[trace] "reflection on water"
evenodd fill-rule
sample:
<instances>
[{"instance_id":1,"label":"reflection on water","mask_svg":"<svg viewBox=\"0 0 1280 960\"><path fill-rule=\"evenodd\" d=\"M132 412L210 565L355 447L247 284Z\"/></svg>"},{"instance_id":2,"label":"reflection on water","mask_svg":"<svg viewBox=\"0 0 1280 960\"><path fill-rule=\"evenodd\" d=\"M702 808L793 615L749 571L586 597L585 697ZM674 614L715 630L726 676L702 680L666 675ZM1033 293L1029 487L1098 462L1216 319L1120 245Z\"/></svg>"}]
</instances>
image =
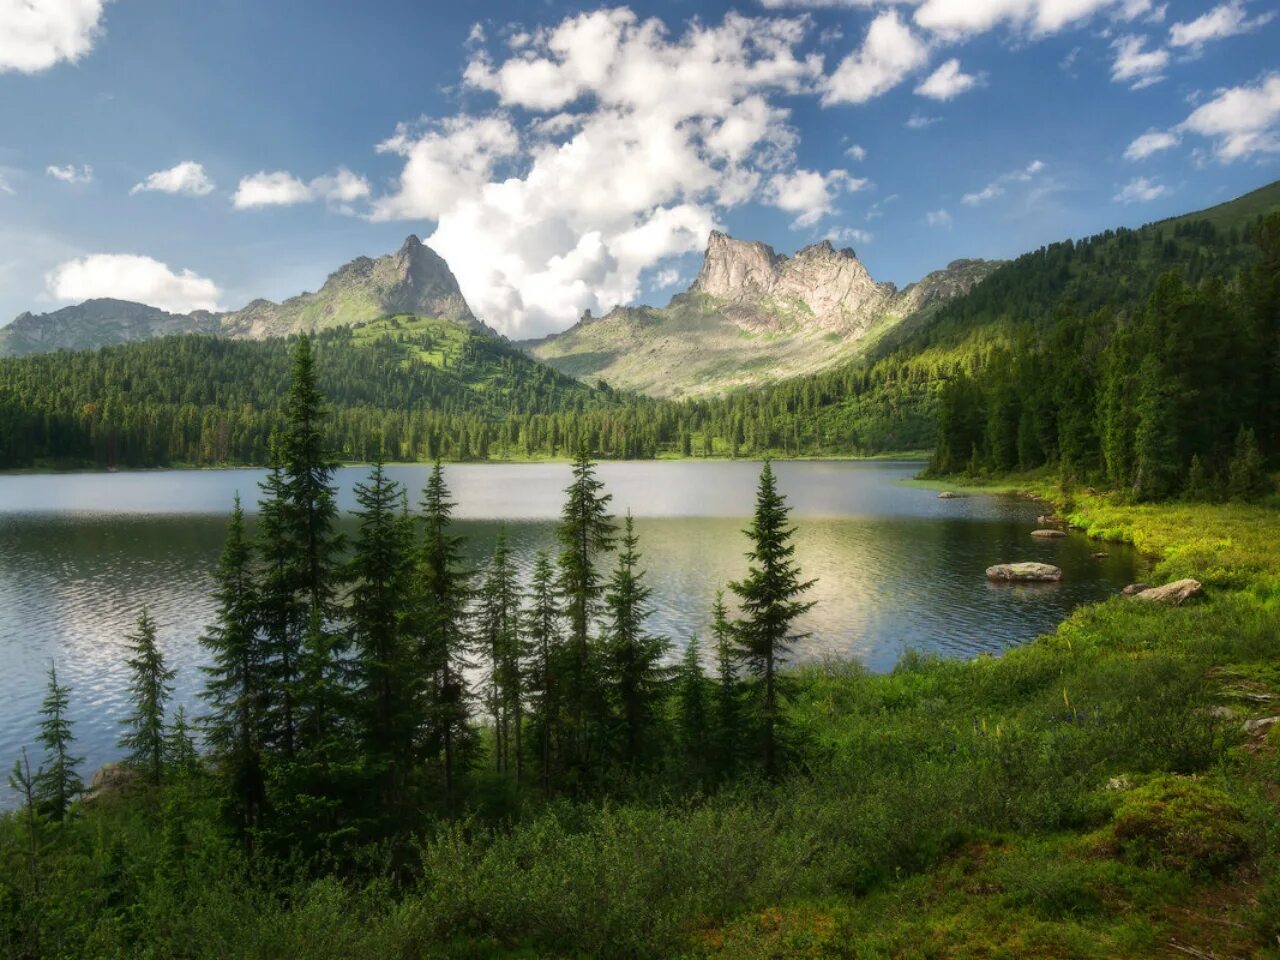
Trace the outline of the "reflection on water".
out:
<instances>
[{"instance_id":1,"label":"reflection on water","mask_svg":"<svg viewBox=\"0 0 1280 960\"><path fill-rule=\"evenodd\" d=\"M178 700L199 712L199 632L210 618L209 579L221 546L225 513L237 489L248 502L256 497L257 470L0 477L0 645L6 669L0 673L0 763L8 763L22 744L31 744L49 662L73 689L73 719L88 771L114 755L125 679L122 664L123 641L144 604L154 613L166 655L178 669ZM795 509L797 558L807 576L818 578L796 657L855 656L873 670L888 670L907 647L957 657L1000 651L1050 629L1079 603L1106 597L1135 576L1134 552L1113 546L1103 561L1090 558L1094 545L1079 535L1045 542L1029 538L1038 507L1012 498L978 497L939 501L934 493L898 484L918 470L918 464L778 463L780 486ZM743 526L751 510L758 463L605 463L599 468L619 510L634 512L656 610L649 626L681 647L691 632L705 633L715 590L745 573ZM570 471L564 464L458 466L446 468L472 554L478 560L490 549L499 526L505 525L523 573L527 573L536 549L554 549L554 526ZM983 571L994 562L1040 560L1064 567L1063 583L1030 588L989 585ZM426 478L426 467L391 468L416 494ZM352 508L351 484L367 471L351 467L341 472L342 506Z\"/></svg>"}]
</instances>

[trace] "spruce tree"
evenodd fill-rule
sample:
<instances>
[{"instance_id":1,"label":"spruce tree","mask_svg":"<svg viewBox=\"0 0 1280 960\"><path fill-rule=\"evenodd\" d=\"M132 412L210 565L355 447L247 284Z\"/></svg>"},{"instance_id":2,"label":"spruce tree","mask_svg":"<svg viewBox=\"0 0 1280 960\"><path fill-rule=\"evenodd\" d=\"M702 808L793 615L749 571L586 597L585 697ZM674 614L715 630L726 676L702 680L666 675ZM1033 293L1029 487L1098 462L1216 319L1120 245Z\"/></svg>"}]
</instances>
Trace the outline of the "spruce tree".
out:
<instances>
[{"instance_id":1,"label":"spruce tree","mask_svg":"<svg viewBox=\"0 0 1280 960\"><path fill-rule=\"evenodd\" d=\"M297 712L296 703L302 642L306 622L294 589L293 565L295 552L292 527L288 519L289 510L284 469L280 461L279 444L273 441L273 462L261 487L263 497L260 503L257 548L261 563L255 619L261 633L262 655L267 664L263 682L263 738L271 752L286 762L294 757L297 746Z\"/></svg>"},{"instance_id":2,"label":"spruce tree","mask_svg":"<svg viewBox=\"0 0 1280 960\"><path fill-rule=\"evenodd\" d=\"M350 598L350 627L354 644L358 710L364 756L381 782L381 799L385 810L397 810L403 802L406 781L414 760L415 739L425 720L421 699L423 682L406 617L412 593L414 536L411 519L402 508L403 494L400 485L387 476L381 459L375 463L368 482L355 485L358 529L347 577L354 584Z\"/></svg>"},{"instance_id":3,"label":"spruce tree","mask_svg":"<svg viewBox=\"0 0 1280 960\"><path fill-rule=\"evenodd\" d=\"M741 684L738 674L738 653L732 624L729 620L724 603L723 591L718 590L712 612L713 619L712 628L715 641L716 679L714 730L714 745L718 771L721 776L730 774L737 764L742 733Z\"/></svg>"},{"instance_id":4,"label":"spruce tree","mask_svg":"<svg viewBox=\"0 0 1280 960\"><path fill-rule=\"evenodd\" d=\"M744 617L736 622L734 631L741 658L756 681L756 704L759 718L763 769L766 776L773 777L780 771L779 743L781 736L781 681L779 671L794 644L806 635L793 632L794 621L813 607L813 602L799 599L816 581L803 581L793 555L795 550L785 497L779 493L770 462L766 460L760 478L753 521L746 532L754 547L748 552L749 572L744 580L731 583L729 588L737 595Z\"/></svg>"},{"instance_id":5,"label":"spruce tree","mask_svg":"<svg viewBox=\"0 0 1280 960\"><path fill-rule=\"evenodd\" d=\"M1178 458L1176 425L1173 406L1173 385L1166 376L1162 365L1154 355L1147 355L1140 369L1134 447L1134 470L1133 493L1139 500L1157 500L1166 498L1177 492L1181 470Z\"/></svg>"},{"instance_id":6,"label":"spruce tree","mask_svg":"<svg viewBox=\"0 0 1280 960\"><path fill-rule=\"evenodd\" d=\"M193 775L198 769L199 758L195 745L191 728L187 718L184 706L180 705L175 710L173 720L165 730L165 741L164 752L166 765L177 777L187 777Z\"/></svg>"},{"instance_id":7,"label":"spruce tree","mask_svg":"<svg viewBox=\"0 0 1280 960\"><path fill-rule=\"evenodd\" d=\"M560 624L561 612L553 565L550 556L541 550L535 556L524 619L525 648L527 661L526 673L534 741L536 745L540 778L544 794L549 794L560 741L561 676L564 665L565 652Z\"/></svg>"},{"instance_id":8,"label":"spruce tree","mask_svg":"<svg viewBox=\"0 0 1280 960\"><path fill-rule=\"evenodd\" d=\"M243 511L237 494L215 578L216 620L200 639L210 662L203 668L205 684L202 696L211 711L202 721L206 739L228 784L229 815L238 833L247 839L257 823L264 798L264 788L261 756L267 674L267 649L259 630L259 597L252 560L252 547L245 528Z\"/></svg>"},{"instance_id":9,"label":"spruce tree","mask_svg":"<svg viewBox=\"0 0 1280 960\"><path fill-rule=\"evenodd\" d=\"M424 534L418 569L417 638L420 664L429 680L425 705L429 715L425 733L426 752L440 762L446 803L451 802L456 775L470 765L474 738L469 724L471 696L466 674L469 666L466 629L471 575L463 564L464 538L451 532L453 506L439 458L435 460L422 500Z\"/></svg>"},{"instance_id":10,"label":"spruce tree","mask_svg":"<svg viewBox=\"0 0 1280 960\"><path fill-rule=\"evenodd\" d=\"M1261 498L1266 494L1268 485L1263 462L1253 430L1242 427L1237 435L1233 455L1229 464L1228 488L1231 499L1242 502L1250 502Z\"/></svg>"},{"instance_id":11,"label":"spruce tree","mask_svg":"<svg viewBox=\"0 0 1280 960\"><path fill-rule=\"evenodd\" d=\"M604 662L602 674L606 697L613 714L613 725L618 729L616 753L624 766L636 768L654 752L654 741L672 673L662 662L671 644L664 638L647 634L644 624L653 611L649 604L651 589L644 581L644 574L638 567L640 556L632 517L629 512L625 518L615 569L608 582L604 600L605 610Z\"/></svg>"},{"instance_id":12,"label":"spruce tree","mask_svg":"<svg viewBox=\"0 0 1280 960\"><path fill-rule=\"evenodd\" d=\"M500 528L492 558L486 569L479 595L479 606L477 612L477 647L487 660L486 702L494 724L495 750L495 768L500 774L509 771L513 763L518 783L522 776L522 696L519 625L519 589L505 530Z\"/></svg>"},{"instance_id":13,"label":"spruce tree","mask_svg":"<svg viewBox=\"0 0 1280 960\"><path fill-rule=\"evenodd\" d=\"M602 589L601 576L596 566L596 558L613 547L616 531L608 507L612 497L603 491L603 483L597 477L585 443L579 447L572 469L572 483L566 490L566 498L557 535L561 548L559 560L559 585L567 617L570 656L565 676L565 699L571 722L567 731L568 747L572 762L580 768L586 763L590 748L587 726L588 710L596 695L590 645L590 626L598 611Z\"/></svg>"},{"instance_id":14,"label":"spruce tree","mask_svg":"<svg viewBox=\"0 0 1280 960\"><path fill-rule=\"evenodd\" d=\"M172 696L172 682L176 671L166 668L163 656L157 645L155 625L145 607L138 621L136 633L127 637L131 655L125 660L131 676L129 688L132 711L122 722L126 729L118 744L128 752L127 762L145 774L152 784L158 786L162 781L165 764L165 708Z\"/></svg>"},{"instance_id":15,"label":"spruce tree","mask_svg":"<svg viewBox=\"0 0 1280 960\"><path fill-rule=\"evenodd\" d=\"M71 754L71 744L75 740L67 714L69 703L69 690L58 682L55 666L49 665L47 692L42 704L40 727L38 738L45 751L45 763L36 777L36 792L41 803L53 820L61 821L71 803L84 789L76 767L84 760Z\"/></svg>"},{"instance_id":16,"label":"spruce tree","mask_svg":"<svg viewBox=\"0 0 1280 960\"><path fill-rule=\"evenodd\" d=\"M680 742L686 767L696 780L702 780L706 775L714 733L711 727L711 710L708 701L707 683L701 661L701 644L697 635L693 633L685 649L676 678Z\"/></svg>"}]
</instances>

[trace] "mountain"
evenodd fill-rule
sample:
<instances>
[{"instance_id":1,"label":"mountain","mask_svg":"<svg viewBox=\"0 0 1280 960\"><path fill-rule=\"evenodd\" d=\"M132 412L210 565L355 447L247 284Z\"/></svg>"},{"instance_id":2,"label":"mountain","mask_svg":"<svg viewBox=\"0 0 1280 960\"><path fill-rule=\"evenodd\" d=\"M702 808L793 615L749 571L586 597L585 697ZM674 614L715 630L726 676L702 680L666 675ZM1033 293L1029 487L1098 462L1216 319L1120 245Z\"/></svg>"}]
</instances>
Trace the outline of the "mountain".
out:
<instances>
[{"instance_id":1,"label":"mountain","mask_svg":"<svg viewBox=\"0 0 1280 960\"><path fill-rule=\"evenodd\" d=\"M24 313L0 331L0 356L18 356L64 349L76 350L143 340L180 333L206 333L244 339L261 339L360 323L396 314L411 314L445 319L476 331L492 334L471 312L446 261L411 234L397 252L377 258L359 257L332 273L318 292L306 292L278 304L261 298L239 310L226 313L173 314L142 304L110 299L92 300L45 314Z\"/></svg>"},{"instance_id":2,"label":"mountain","mask_svg":"<svg viewBox=\"0 0 1280 960\"><path fill-rule=\"evenodd\" d=\"M964 293L983 280L999 264L980 260L959 260L900 291L893 284L876 282L851 248L836 250L828 240L806 247L791 257L779 254L766 244L735 239L719 231L711 233L700 273L688 292L675 297L667 307L618 307L600 319L588 315L567 331L520 345L534 357L572 376L603 379L612 386L662 397L693 396L810 373L862 355L883 334L905 318Z\"/></svg>"}]
</instances>

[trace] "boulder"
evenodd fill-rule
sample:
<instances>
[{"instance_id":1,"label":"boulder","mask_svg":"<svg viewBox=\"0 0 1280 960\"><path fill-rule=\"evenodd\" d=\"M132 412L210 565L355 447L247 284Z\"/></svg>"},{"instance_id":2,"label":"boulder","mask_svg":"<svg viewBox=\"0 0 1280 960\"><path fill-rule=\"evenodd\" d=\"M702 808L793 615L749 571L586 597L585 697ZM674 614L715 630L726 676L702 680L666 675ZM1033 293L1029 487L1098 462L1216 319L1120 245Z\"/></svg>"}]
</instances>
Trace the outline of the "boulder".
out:
<instances>
[{"instance_id":1,"label":"boulder","mask_svg":"<svg viewBox=\"0 0 1280 960\"><path fill-rule=\"evenodd\" d=\"M1054 539L1067 537L1067 535L1064 531L1056 529L1038 529L1031 532L1032 537L1040 539Z\"/></svg>"},{"instance_id":2,"label":"boulder","mask_svg":"<svg viewBox=\"0 0 1280 960\"><path fill-rule=\"evenodd\" d=\"M121 793L127 791L138 779L137 771L123 763L111 762L104 765L94 773L89 787L83 795L86 802L94 800L106 795Z\"/></svg>"},{"instance_id":3,"label":"boulder","mask_svg":"<svg viewBox=\"0 0 1280 960\"><path fill-rule=\"evenodd\" d=\"M1265 732L1280 721L1280 716L1267 717L1248 720L1243 725L1243 731L1249 735Z\"/></svg>"},{"instance_id":4,"label":"boulder","mask_svg":"<svg viewBox=\"0 0 1280 960\"><path fill-rule=\"evenodd\" d=\"M950 491L944 491L939 493L937 498L945 500L958 498L958 494Z\"/></svg>"},{"instance_id":5,"label":"boulder","mask_svg":"<svg viewBox=\"0 0 1280 960\"><path fill-rule=\"evenodd\" d=\"M987 568L986 575L989 580L1001 582L1056 582L1062 580L1062 570L1058 567L1048 564L1033 562L1019 562L1021 563L999 564Z\"/></svg>"},{"instance_id":6,"label":"boulder","mask_svg":"<svg viewBox=\"0 0 1280 960\"><path fill-rule=\"evenodd\" d=\"M1202 595L1204 590L1198 581L1188 578L1157 587L1153 587L1135 594L1135 598L1143 601L1161 603L1174 606L1178 606Z\"/></svg>"},{"instance_id":7,"label":"boulder","mask_svg":"<svg viewBox=\"0 0 1280 960\"><path fill-rule=\"evenodd\" d=\"M1091 554L1091 559L1099 560L1108 558L1109 554L1105 552L1095 552Z\"/></svg>"},{"instance_id":8,"label":"boulder","mask_svg":"<svg viewBox=\"0 0 1280 960\"><path fill-rule=\"evenodd\" d=\"M1152 588L1150 584L1140 582L1130 584L1124 587L1121 592L1123 596L1134 596Z\"/></svg>"},{"instance_id":9,"label":"boulder","mask_svg":"<svg viewBox=\"0 0 1280 960\"><path fill-rule=\"evenodd\" d=\"M1042 526L1064 525L1066 521L1061 517L1054 515L1042 515L1037 518L1037 522Z\"/></svg>"}]
</instances>

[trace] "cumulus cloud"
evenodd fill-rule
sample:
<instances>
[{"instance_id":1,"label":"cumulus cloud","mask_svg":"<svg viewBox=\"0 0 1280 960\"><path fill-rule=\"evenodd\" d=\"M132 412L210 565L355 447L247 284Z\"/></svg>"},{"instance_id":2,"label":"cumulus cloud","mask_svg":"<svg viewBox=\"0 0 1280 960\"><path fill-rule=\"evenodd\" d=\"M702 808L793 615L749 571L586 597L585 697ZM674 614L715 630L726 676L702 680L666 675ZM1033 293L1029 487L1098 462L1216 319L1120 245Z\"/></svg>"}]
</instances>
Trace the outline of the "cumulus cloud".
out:
<instances>
[{"instance_id":1,"label":"cumulus cloud","mask_svg":"<svg viewBox=\"0 0 1280 960\"><path fill-rule=\"evenodd\" d=\"M1275 10L1251 18L1247 16L1243 0L1233 0L1215 7L1206 13L1190 21L1174 23L1170 28L1170 44L1176 47L1197 47L1211 41L1250 32L1267 23L1275 17Z\"/></svg>"},{"instance_id":2,"label":"cumulus cloud","mask_svg":"<svg viewBox=\"0 0 1280 960\"><path fill-rule=\"evenodd\" d=\"M854 160L860 162L866 158L868 152L861 145L853 144L845 150L845 154Z\"/></svg>"},{"instance_id":3,"label":"cumulus cloud","mask_svg":"<svg viewBox=\"0 0 1280 960\"><path fill-rule=\"evenodd\" d=\"M928 60L928 48L903 21L895 9L879 14L872 22L861 47L843 59L825 82L824 104L863 103L895 87L909 75L925 65Z\"/></svg>"},{"instance_id":4,"label":"cumulus cloud","mask_svg":"<svg viewBox=\"0 0 1280 960\"><path fill-rule=\"evenodd\" d=\"M959 59L953 58L940 65L928 78L915 88L916 94L940 101L949 100L971 89L979 83L978 76L964 73L961 69Z\"/></svg>"},{"instance_id":5,"label":"cumulus cloud","mask_svg":"<svg viewBox=\"0 0 1280 960\"><path fill-rule=\"evenodd\" d=\"M1056 33L1069 27L1081 25L1096 15L1104 12L1119 20L1128 21L1151 16L1156 10L1150 0L925 0L916 9L913 20L920 27L953 39L987 32L1002 24L1034 37Z\"/></svg>"},{"instance_id":6,"label":"cumulus cloud","mask_svg":"<svg viewBox=\"0 0 1280 960\"><path fill-rule=\"evenodd\" d=\"M938 122L940 117L924 115L917 112L912 114L904 123L905 128L912 130L921 130Z\"/></svg>"},{"instance_id":7,"label":"cumulus cloud","mask_svg":"<svg viewBox=\"0 0 1280 960\"><path fill-rule=\"evenodd\" d=\"M247 209L265 206L287 206L319 200L323 200L340 209L351 213L353 202L368 197L371 191L368 182L345 168L339 168L334 174L318 177L306 182L285 171L259 172L241 179L233 199L235 209Z\"/></svg>"},{"instance_id":8,"label":"cumulus cloud","mask_svg":"<svg viewBox=\"0 0 1280 960\"><path fill-rule=\"evenodd\" d=\"M1131 89L1138 90L1152 85L1164 79L1163 71L1170 61L1170 54L1162 48L1146 50L1146 37L1127 35L1119 38L1112 44L1115 55L1112 65L1111 78L1113 82L1128 84Z\"/></svg>"},{"instance_id":9,"label":"cumulus cloud","mask_svg":"<svg viewBox=\"0 0 1280 960\"><path fill-rule=\"evenodd\" d=\"M926 212L926 222L931 226L950 228L953 222L950 213L944 208Z\"/></svg>"},{"instance_id":10,"label":"cumulus cloud","mask_svg":"<svg viewBox=\"0 0 1280 960\"><path fill-rule=\"evenodd\" d=\"M815 171L801 169L790 173L774 175L769 182L769 196L773 204L782 210L797 215L791 226L796 229L813 225L824 216L833 212L835 196L846 190L857 190L866 186L867 180L853 178L844 170L833 170L825 175Z\"/></svg>"},{"instance_id":11,"label":"cumulus cloud","mask_svg":"<svg viewBox=\"0 0 1280 960\"><path fill-rule=\"evenodd\" d=\"M1004 195L1007 185L1014 183L1026 183L1030 181L1045 168L1045 164L1039 160L1034 160L1022 168L1002 174L979 190L963 195L961 199L962 203L969 206L978 206Z\"/></svg>"},{"instance_id":12,"label":"cumulus cloud","mask_svg":"<svg viewBox=\"0 0 1280 960\"><path fill-rule=\"evenodd\" d=\"M76 302L94 298L111 298L141 302L172 312L187 312L195 310L217 310L220 291L215 283L186 269L176 272L165 264L147 256L123 254L96 254L62 263L45 277L48 292L57 300Z\"/></svg>"},{"instance_id":13,"label":"cumulus cloud","mask_svg":"<svg viewBox=\"0 0 1280 960\"><path fill-rule=\"evenodd\" d=\"M0 0L0 72L12 71L30 73L43 71L62 61L76 61L89 52L100 29L104 0Z\"/></svg>"},{"instance_id":14,"label":"cumulus cloud","mask_svg":"<svg viewBox=\"0 0 1280 960\"><path fill-rule=\"evenodd\" d=\"M873 234L868 231L854 227L837 227L828 231L825 236L834 244L848 245L854 243L864 244L869 243L873 240Z\"/></svg>"},{"instance_id":15,"label":"cumulus cloud","mask_svg":"<svg viewBox=\"0 0 1280 960\"><path fill-rule=\"evenodd\" d=\"M187 159L168 169L155 172L129 190L131 194L147 191L153 191L171 194L183 194L193 196L203 196L212 192L216 186L201 164Z\"/></svg>"},{"instance_id":16,"label":"cumulus cloud","mask_svg":"<svg viewBox=\"0 0 1280 960\"><path fill-rule=\"evenodd\" d=\"M1222 162L1230 162L1265 153L1280 152L1280 73L1269 73L1255 85L1229 88L1218 91L1214 98L1196 108L1177 129L1213 139L1215 156Z\"/></svg>"},{"instance_id":17,"label":"cumulus cloud","mask_svg":"<svg viewBox=\"0 0 1280 960\"><path fill-rule=\"evenodd\" d=\"M1133 161L1142 160L1158 152L1172 148L1179 143L1179 137L1174 133L1157 130L1151 130L1135 138L1124 151L1124 158Z\"/></svg>"},{"instance_id":18,"label":"cumulus cloud","mask_svg":"<svg viewBox=\"0 0 1280 960\"><path fill-rule=\"evenodd\" d=\"M1154 180L1143 177L1136 177L1123 186L1117 194L1112 198L1114 202L1127 204L1149 202L1163 196L1169 192L1167 187Z\"/></svg>"},{"instance_id":19,"label":"cumulus cloud","mask_svg":"<svg viewBox=\"0 0 1280 960\"><path fill-rule=\"evenodd\" d=\"M643 285L680 255L701 252L724 210L752 201L782 209L800 226L812 225L836 209L838 198L864 184L843 170L817 171L799 166L789 110L778 103L779 96L819 93L822 57L800 52L812 26L808 18L753 18L731 13L718 23L692 21L678 33L624 8L583 12L546 27L512 33L475 51L463 75L466 90L492 95L493 107L450 118L402 124L378 149L403 161L392 190L371 199L369 215L375 220L426 219L437 223L427 242L448 260L476 314L513 337L537 336L569 326L587 309L599 314L634 299Z\"/></svg>"},{"instance_id":20,"label":"cumulus cloud","mask_svg":"<svg viewBox=\"0 0 1280 960\"><path fill-rule=\"evenodd\" d=\"M67 165L50 165L46 167L46 174L62 182L70 184L86 184L92 182L94 178L92 167L88 165L78 166L69 164Z\"/></svg>"}]
</instances>

